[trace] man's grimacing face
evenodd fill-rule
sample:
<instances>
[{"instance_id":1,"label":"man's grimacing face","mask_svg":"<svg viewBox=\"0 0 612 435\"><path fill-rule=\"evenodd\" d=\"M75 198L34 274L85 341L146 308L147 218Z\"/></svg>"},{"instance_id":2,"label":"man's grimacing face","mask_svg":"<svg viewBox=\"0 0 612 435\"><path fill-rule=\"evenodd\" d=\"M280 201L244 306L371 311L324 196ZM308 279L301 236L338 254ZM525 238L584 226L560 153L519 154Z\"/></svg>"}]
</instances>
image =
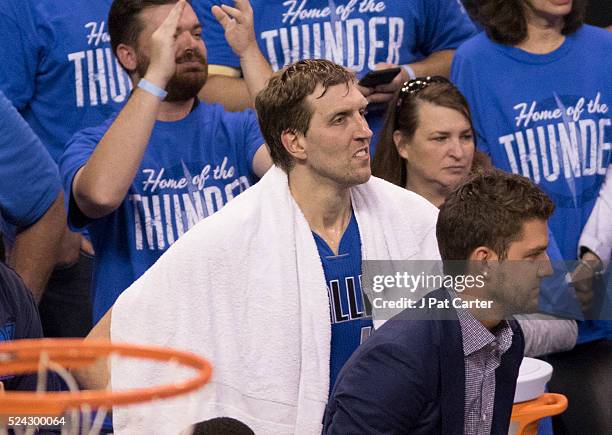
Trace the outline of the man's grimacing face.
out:
<instances>
[{"instance_id":1,"label":"man's grimacing face","mask_svg":"<svg viewBox=\"0 0 612 435\"><path fill-rule=\"evenodd\" d=\"M202 36L202 28L194 11L191 6L187 3L179 22L176 58L176 72L166 86L167 96L165 101L185 101L197 96L207 79L208 69L206 58L206 48ZM161 24L175 5L169 4L146 8L140 13L139 20L145 25L138 39L136 71L142 78L149 67L150 59L150 39L152 34Z\"/></svg>"},{"instance_id":2,"label":"man's grimacing face","mask_svg":"<svg viewBox=\"0 0 612 435\"><path fill-rule=\"evenodd\" d=\"M331 183L343 187L349 187L366 182L371 175L369 146L372 134L365 118L365 109L367 105L367 101L353 83L333 85L324 92L322 85L317 85L314 92L306 98L305 104L309 105L312 111L312 115L307 133L299 138L305 150L306 159L305 163L310 173L325 183Z\"/></svg>"}]
</instances>

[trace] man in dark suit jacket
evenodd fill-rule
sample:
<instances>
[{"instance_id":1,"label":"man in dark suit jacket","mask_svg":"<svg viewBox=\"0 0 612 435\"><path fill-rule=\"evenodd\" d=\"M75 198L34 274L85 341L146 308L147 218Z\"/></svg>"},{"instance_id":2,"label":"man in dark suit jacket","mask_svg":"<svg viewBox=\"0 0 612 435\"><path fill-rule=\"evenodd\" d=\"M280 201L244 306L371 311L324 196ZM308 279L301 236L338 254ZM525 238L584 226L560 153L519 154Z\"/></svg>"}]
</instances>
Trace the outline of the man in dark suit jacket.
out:
<instances>
[{"instance_id":1,"label":"man in dark suit jacket","mask_svg":"<svg viewBox=\"0 0 612 435\"><path fill-rule=\"evenodd\" d=\"M360 347L341 371L325 416L327 433L367 433L462 434L464 425L465 367L463 356L461 330L456 312L453 308L442 310L435 308L426 308L422 310L407 309L387 322ZM507 433L517 376L524 345L522 333L516 321L510 321L513 334L512 347L502 356L501 364L496 373L495 408L491 433ZM426 297L449 301L449 294L444 288L431 293Z\"/></svg>"},{"instance_id":2,"label":"man in dark suit jacket","mask_svg":"<svg viewBox=\"0 0 612 435\"><path fill-rule=\"evenodd\" d=\"M328 404L323 422L325 434L484 434L507 434L519 368L523 356L524 342L522 331L512 315L519 312L534 312L537 308L540 280L553 272L545 250L548 243L546 222L555 208L547 196L523 177L494 171L475 175L451 194L441 208L437 225L437 236L447 278L452 277L456 283L465 281L466 276L474 277L470 286L456 286L436 290L385 323L353 354L340 373ZM456 260L464 260L458 267ZM463 273L464 280L457 279Z\"/></svg>"}]
</instances>

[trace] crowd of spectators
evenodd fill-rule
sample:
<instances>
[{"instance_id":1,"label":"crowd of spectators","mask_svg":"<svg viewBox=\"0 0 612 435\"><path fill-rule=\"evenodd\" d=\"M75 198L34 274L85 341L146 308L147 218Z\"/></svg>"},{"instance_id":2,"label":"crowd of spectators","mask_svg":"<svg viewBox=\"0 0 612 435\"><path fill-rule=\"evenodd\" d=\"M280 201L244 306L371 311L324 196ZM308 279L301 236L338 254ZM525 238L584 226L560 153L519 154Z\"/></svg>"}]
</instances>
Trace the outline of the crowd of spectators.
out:
<instances>
[{"instance_id":1,"label":"crowd of spectators","mask_svg":"<svg viewBox=\"0 0 612 435\"><path fill-rule=\"evenodd\" d=\"M362 260L447 260L442 247L453 239L433 241L438 208L446 222L467 179L486 197L488 187L473 180L507 180L501 171L528 179L546 204L536 217L547 226L544 257L552 262L552 273L542 273L537 310L511 312L514 318L496 338L509 340L504 351L546 359L556 370L548 389L568 396L569 410L554 421L554 433L604 433L612 424L612 408L599 402L612 388L612 304L608 274L612 239L612 77L609 66L612 50L612 16L608 2L591 0L249 0L117 0L104 2L5 0L0 8L0 142L0 251L4 265L0 265L0 340L47 337L112 337L111 316L116 302L128 307L145 306L163 319L149 319L143 309L141 324L179 321L164 313L166 301L147 302L158 295L176 296L153 288L175 276L177 288L212 285L229 292L227 264L208 269L234 241L249 274L279 245L261 246L254 242L269 224L261 224L265 201L253 201L267 192L292 199L277 212L289 210L296 224L282 248L315 258L326 286L330 316L328 364L332 364L320 389L335 400L325 414L328 433L365 426L333 426L333 414L344 405L341 392L353 391L355 372L340 373L346 362L380 324L362 281ZM489 415L479 427L466 405L464 427L491 433L505 424L506 414ZM369 209L377 201L393 197L388 214L401 204L416 211L402 227L392 227L404 214L383 218L383 209ZM367 84L368 73L397 67L397 73L384 82ZM31 378L1 379L9 389L34 389ZM252 276L236 279L246 294L232 294L249 306ZM206 263L205 278L180 278L199 266L190 255ZM243 209L243 218L221 209L248 189L251 193L229 209ZM346 366L355 371L376 345L372 344ZM269 274L294 267L271 256ZM511 244L520 240L526 227L512 234L492 236ZM417 234L394 242L386 240L393 231ZM370 174L397 186L371 186ZM273 189L271 178L290 187L281 193ZM87 374L77 374L84 387L103 387L87 381ZM515 377L514 361L499 365ZM286 320L300 317L301 300ZM511 190L506 205L522 202ZM371 369L376 383L385 370ZM200 242L208 250L185 249ZM503 210L503 197L490 208ZM196 235L190 228L207 221ZM345 383L333 394L337 377ZM501 222L481 220L492 229ZM203 227L219 233L201 236ZM147 335L119 336L144 340ZM245 415L228 415L249 423ZM296 287L304 280L298 269Z\"/></svg>"}]
</instances>

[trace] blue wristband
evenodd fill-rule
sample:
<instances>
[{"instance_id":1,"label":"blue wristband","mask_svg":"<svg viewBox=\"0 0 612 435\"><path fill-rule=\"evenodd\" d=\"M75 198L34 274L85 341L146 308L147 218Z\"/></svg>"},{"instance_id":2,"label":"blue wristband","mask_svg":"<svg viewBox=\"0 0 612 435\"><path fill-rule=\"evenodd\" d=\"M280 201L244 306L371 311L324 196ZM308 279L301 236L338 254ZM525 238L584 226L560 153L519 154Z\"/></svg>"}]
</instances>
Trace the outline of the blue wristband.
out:
<instances>
[{"instance_id":1,"label":"blue wristband","mask_svg":"<svg viewBox=\"0 0 612 435\"><path fill-rule=\"evenodd\" d=\"M407 64L406 65L402 65L403 69L407 72L408 75L410 80L412 80L416 79L416 75L413 69Z\"/></svg>"},{"instance_id":2,"label":"blue wristband","mask_svg":"<svg viewBox=\"0 0 612 435\"><path fill-rule=\"evenodd\" d=\"M167 95L167 92L147 80L143 78L139 81L139 82L137 86L142 89L151 94L163 100Z\"/></svg>"}]
</instances>

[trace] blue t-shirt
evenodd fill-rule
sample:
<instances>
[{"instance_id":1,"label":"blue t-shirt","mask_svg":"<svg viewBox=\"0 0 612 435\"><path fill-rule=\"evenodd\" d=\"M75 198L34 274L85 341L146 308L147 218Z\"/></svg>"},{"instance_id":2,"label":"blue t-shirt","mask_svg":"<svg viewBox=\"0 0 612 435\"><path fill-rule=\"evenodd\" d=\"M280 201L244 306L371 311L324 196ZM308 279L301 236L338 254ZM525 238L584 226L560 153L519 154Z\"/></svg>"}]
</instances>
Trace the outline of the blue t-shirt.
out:
<instances>
[{"instance_id":1,"label":"blue t-shirt","mask_svg":"<svg viewBox=\"0 0 612 435\"><path fill-rule=\"evenodd\" d=\"M302 59L325 58L355 71L360 79L380 61L402 65L420 60L437 51L456 48L476 31L458 0L252 0L256 38L263 54L275 71ZM195 0L192 5L203 25L210 63L240 68L239 59L226 42L223 29L213 16L210 10L213 5L223 3L233 5L233 0ZM382 128L385 105L377 108L370 106L368 120L371 128L376 132Z\"/></svg>"},{"instance_id":2,"label":"blue t-shirt","mask_svg":"<svg viewBox=\"0 0 612 435\"><path fill-rule=\"evenodd\" d=\"M331 333L330 379L330 393L341 369L359 345L369 336L373 326L370 308L366 303L361 287L361 240L356 219L354 213L341 239L337 256L322 238L313 232L313 234L322 263L328 290L332 328Z\"/></svg>"},{"instance_id":3,"label":"blue t-shirt","mask_svg":"<svg viewBox=\"0 0 612 435\"><path fill-rule=\"evenodd\" d=\"M496 167L528 177L542 188L555 203L556 209L548 224L562 260L576 259L578 240L591 212L611 158L612 130L612 76L606 63L612 54L612 33L589 26L584 26L576 32L567 36L563 44L551 53L538 55L513 47L494 43L482 32L457 49L453 62L451 76L471 106L478 147L490 155ZM593 338L606 335L602 332Z\"/></svg>"},{"instance_id":4,"label":"blue t-shirt","mask_svg":"<svg viewBox=\"0 0 612 435\"><path fill-rule=\"evenodd\" d=\"M121 292L140 276L185 232L199 221L219 210L229 201L258 180L252 170L253 157L263 142L254 112L226 113L220 105L197 105L187 117L175 122L156 122L147 148L135 178L121 206L105 217L94 220L86 218L79 210L72 197L69 206L69 224L73 229L88 225L96 255L94 262L93 285L93 299L94 321L98 321L112 305ZM82 130L71 139L61 160L61 171L66 192L70 192L74 175L88 160L97 144L113 121L114 116L101 126Z\"/></svg>"},{"instance_id":5,"label":"blue t-shirt","mask_svg":"<svg viewBox=\"0 0 612 435\"><path fill-rule=\"evenodd\" d=\"M490 155L495 166L528 177L545 190L558 207L549 223L564 259L576 259L578 238L590 214L609 163L612 138L612 77L605 61L612 53L612 33L585 25L579 31L568 36L562 46L549 54L535 55L513 47L493 43L483 33L470 40L456 52L452 69L452 78L469 101L478 138L478 146Z\"/></svg>"},{"instance_id":6,"label":"blue t-shirt","mask_svg":"<svg viewBox=\"0 0 612 435\"><path fill-rule=\"evenodd\" d=\"M46 147L55 161L59 160L65 145L73 133L83 128L100 124L117 110L129 95L132 84L112 54L106 21L112 0L85 1L77 0L40 1L36 0L2 0L0 4L0 69L0 87L27 121Z\"/></svg>"},{"instance_id":7,"label":"blue t-shirt","mask_svg":"<svg viewBox=\"0 0 612 435\"><path fill-rule=\"evenodd\" d=\"M0 90L0 172L2 179L0 186L0 224L11 224L0 230L7 239L11 239L12 228L10 226L26 227L36 222L49 208L57 196L61 188L61 183L56 165L46 150L23 119Z\"/></svg>"}]
</instances>

